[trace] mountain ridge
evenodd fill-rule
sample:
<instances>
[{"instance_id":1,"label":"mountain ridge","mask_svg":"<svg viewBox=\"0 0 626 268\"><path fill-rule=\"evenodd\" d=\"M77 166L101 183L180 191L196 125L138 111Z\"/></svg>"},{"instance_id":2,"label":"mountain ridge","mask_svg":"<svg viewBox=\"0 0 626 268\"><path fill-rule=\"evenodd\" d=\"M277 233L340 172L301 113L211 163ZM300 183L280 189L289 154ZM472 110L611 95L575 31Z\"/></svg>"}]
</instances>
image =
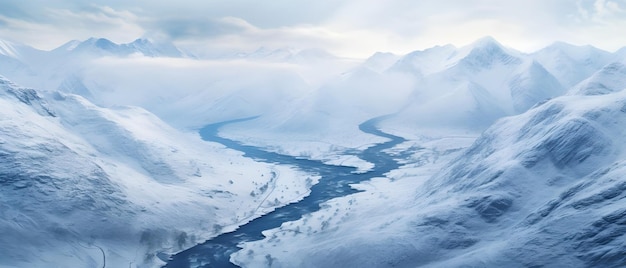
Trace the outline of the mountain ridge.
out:
<instances>
[{"instance_id":1,"label":"mountain ridge","mask_svg":"<svg viewBox=\"0 0 626 268\"><path fill-rule=\"evenodd\" d=\"M405 165L369 182L352 186L364 191L324 203L320 212L265 232L267 239L241 245L245 250L232 256L236 262L253 266L263 265L266 257L284 267L313 266L427 266L538 266L554 264L618 267L626 261L624 222L626 134L626 68L618 53L560 43L535 53L524 54L486 37L464 47L442 46L401 55L381 54L318 81L305 74L332 67L341 60L317 51L287 50L261 50L258 55L227 60L167 57L167 45L160 47L143 38L123 45L99 38L69 42L51 52L21 53L17 47L7 47L0 58L0 69L9 78L0 78L0 159L0 222L0 265L46 267L60 263L89 267L102 266L100 247L109 265L123 267L132 262L150 268L163 263L156 255L165 256L232 229L279 206L303 198L315 177L290 168L254 161L214 143L201 141L195 130L209 123L254 115L258 118L220 128L220 135L277 152L337 164L358 166L362 172L372 165L354 157L354 150L362 150L383 139L359 131L360 122L385 115L378 126L383 131L407 138L405 143L388 150ZM41 90L17 85L10 76L42 86Z\"/></svg>"}]
</instances>

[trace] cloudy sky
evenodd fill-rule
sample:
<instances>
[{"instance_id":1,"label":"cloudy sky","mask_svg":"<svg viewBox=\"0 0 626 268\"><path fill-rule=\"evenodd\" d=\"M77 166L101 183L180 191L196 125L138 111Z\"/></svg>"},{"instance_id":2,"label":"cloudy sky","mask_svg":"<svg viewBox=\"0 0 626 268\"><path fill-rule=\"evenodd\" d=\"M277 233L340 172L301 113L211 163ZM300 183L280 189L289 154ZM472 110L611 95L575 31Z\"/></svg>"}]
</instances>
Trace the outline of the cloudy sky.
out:
<instances>
[{"instance_id":1,"label":"cloudy sky","mask_svg":"<svg viewBox=\"0 0 626 268\"><path fill-rule=\"evenodd\" d=\"M626 0L376 0L277 0L263 1L241 0L188 0L166 1L142 0L101 0L89 1L67 0L0 0L0 38L33 46L42 49L52 49L72 39L82 40L92 37L104 37L116 42L129 42L140 37L172 41L178 45L213 50L252 50L261 46L270 47L323 48L340 55L358 57L365 57L376 51L387 51L402 53L448 43L463 45L486 35L491 35L505 45L526 51L531 51L558 40L576 44L589 44L612 51L626 45Z\"/></svg>"}]
</instances>

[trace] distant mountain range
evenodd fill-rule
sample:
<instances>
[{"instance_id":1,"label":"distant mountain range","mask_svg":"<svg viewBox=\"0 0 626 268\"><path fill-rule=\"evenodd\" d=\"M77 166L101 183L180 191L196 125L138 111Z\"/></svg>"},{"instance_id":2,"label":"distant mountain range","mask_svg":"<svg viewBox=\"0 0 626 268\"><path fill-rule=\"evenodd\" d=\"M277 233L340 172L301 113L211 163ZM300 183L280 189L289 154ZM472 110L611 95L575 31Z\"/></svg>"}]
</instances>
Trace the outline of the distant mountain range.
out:
<instances>
[{"instance_id":1,"label":"distant mountain range","mask_svg":"<svg viewBox=\"0 0 626 268\"><path fill-rule=\"evenodd\" d=\"M107 266L155 267L162 263L157 254L176 252L238 226L272 209L303 197L314 175L274 164L256 162L222 146L200 140L196 129L210 123L253 116L258 118L222 128L219 134L272 151L331 162L364 165L351 154L383 139L359 131L358 124L379 117L379 128L409 140L391 151L406 165L368 184L354 185L367 190L324 206L315 219L327 218L337 226L319 231L318 221L299 220L271 232L290 233L278 239L270 238L241 246L259 256L273 256L273 263L287 268L310 264L320 267L387 267L398 266L463 267L540 267L561 264L579 267L622 267L626 261L625 201L626 69L626 48L612 53L592 47L557 43L532 53L523 53L487 37L461 48L445 45L401 55L380 52L362 61L341 58L319 49L264 49L205 59L169 43L140 39L124 45L100 38L69 42L56 49L47 51L0 40L0 220L0 267L101 267L105 253ZM253 193L266 191L270 181L280 190L272 204L264 204L262 196ZM234 257L240 263L254 266L255 258L240 254ZM358 229L368 236L349 232Z\"/></svg>"}]
</instances>

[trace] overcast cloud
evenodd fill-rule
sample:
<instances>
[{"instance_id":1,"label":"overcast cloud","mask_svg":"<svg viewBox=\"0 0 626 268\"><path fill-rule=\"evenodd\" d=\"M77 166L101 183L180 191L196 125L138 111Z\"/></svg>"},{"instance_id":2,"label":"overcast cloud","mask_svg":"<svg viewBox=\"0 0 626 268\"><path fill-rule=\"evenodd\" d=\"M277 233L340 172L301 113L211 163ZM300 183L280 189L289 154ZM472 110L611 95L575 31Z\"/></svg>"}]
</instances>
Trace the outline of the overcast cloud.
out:
<instances>
[{"instance_id":1,"label":"overcast cloud","mask_svg":"<svg viewBox=\"0 0 626 268\"><path fill-rule=\"evenodd\" d=\"M337 54L349 56L366 56L376 51L388 51L403 53L440 44L464 45L486 35L493 36L505 45L528 51L539 48L557 40L578 44L590 44L608 50L615 50L626 45L626 0L534 0L512 1L486 0L321 0L315 1L293 0L254 1L234 0L213 0L207 1L181 0L177 1L121 0L74 1L66 0L0 0L0 38L28 44L43 49L51 49L73 39L83 40L92 37L104 37L116 42L129 42L140 37L169 40L181 45L210 50L252 50L260 46L273 47L324 48Z\"/></svg>"}]
</instances>

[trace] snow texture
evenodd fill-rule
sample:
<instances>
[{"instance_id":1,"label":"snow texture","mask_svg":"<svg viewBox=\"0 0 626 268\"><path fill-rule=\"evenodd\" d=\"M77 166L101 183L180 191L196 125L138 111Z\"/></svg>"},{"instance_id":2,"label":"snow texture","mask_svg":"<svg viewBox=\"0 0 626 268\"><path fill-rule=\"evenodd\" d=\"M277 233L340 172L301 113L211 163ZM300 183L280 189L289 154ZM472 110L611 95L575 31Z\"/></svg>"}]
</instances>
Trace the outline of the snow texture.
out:
<instances>
[{"instance_id":1,"label":"snow texture","mask_svg":"<svg viewBox=\"0 0 626 268\"><path fill-rule=\"evenodd\" d=\"M79 96L56 92L46 96L33 89L20 87L3 78L0 82L0 160L0 207L0 229L3 235L0 239L0 264L15 267L94 267L103 265L105 260L108 267L153 267L162 262L155 256L160 253L173 253L240 225L272 209L303 197L308 191L306 181L309 176L297 172L292 168L254 162L220 146L202 141L196 134L182 133L172 128L144 109L133 107L100 108Z\"/></svg>"},{"instance_id":2,"label":"snow texture","mask_svg":"<svg viewBox=\"0 0 626 268\"><path fill-rule=\"evenodd\" d=\"M235 262L246 267L464 267L519 267L560 265L579 267L621 267L625 262L623 217L625 157L626 91L611 94L590 96L578 95L560 97L538 106L523 114L499 120L464 150L462 140L453 137L420 143L410 147L416 150L406 166L380 179L354 186L367 191L328 202L324 209L298 221L286 223L278 229L266 231L266 240L243 244L243 250L232 256ZM440 146L453 144L450 139L459 141L457 146L446 150Z\"/></svg>"},{"instance_id":3,"label":"snow texture","mask_svg":"<svg viewBox=\"0 0 626 268\"><path fill-rule=\"evenodd\" d=\"M248 267L459 267L463 266L494 267L584 266L621 267L626 261L624 221L626 94L625 50L610 53L591 47L558 43L526 55L487 37L465 47L447 45L401 55L380 52L363 61L340 58L318 49L266 48L219 57L202 58L170 44L144 39L121 45L102 38L74 41L48 52L0 40L0 95L0 249L0 267L99 267L149 267L160 266L162 258L232 229L275 208L308 195L307 181L316 181L315 175L298 172L295 168L256 162L218 144L202 141L194 131L209 123L256 116L256 119L226 126L219 135L285 154L322 160L326 163L357 166L361 172L373 167L353 154L384 139L360 132L358 124L379 116L381 130L404 137L409 141L389 150L404 166L372 181L352 186L365 191L329 201L319 211L265 232L267 239L243 244L243 250L232 255L233 262Z\"/></svg>"}]
</instances>

